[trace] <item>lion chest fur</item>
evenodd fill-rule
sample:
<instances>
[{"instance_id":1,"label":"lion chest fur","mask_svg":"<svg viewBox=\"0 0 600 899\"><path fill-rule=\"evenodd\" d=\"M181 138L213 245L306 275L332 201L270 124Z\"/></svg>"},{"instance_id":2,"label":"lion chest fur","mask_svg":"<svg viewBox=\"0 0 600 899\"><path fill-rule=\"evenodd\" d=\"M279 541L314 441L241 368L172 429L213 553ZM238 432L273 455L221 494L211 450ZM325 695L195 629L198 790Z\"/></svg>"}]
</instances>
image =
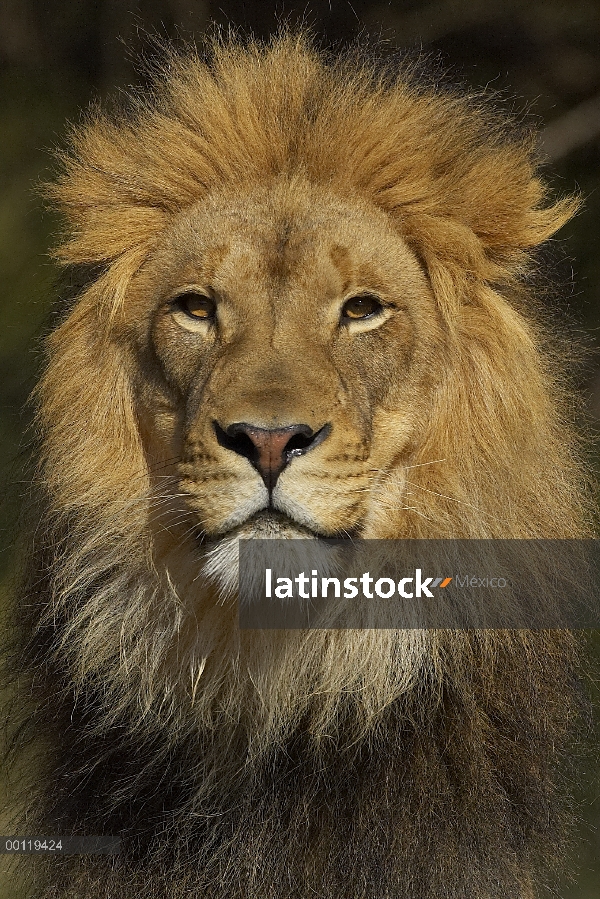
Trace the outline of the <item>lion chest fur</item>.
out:
<instances>
[{"instance_id":1,"label":"lion chest fur","mask_svg":"<svg viewBox=\"0 0 600 899\"><path fill-rule=\"evenodd\" d=\"M122 834L123 853L114 859L66 858L39 872L37 895L79 899L134 895L298 899L314 895L410 899L528 897L533 873L560 841L561 817L555 784L574 696L576 653L567 634L514 632L336 631L239 633L235 608L236 550L239 537L575 537L589 534L586 488L561 390L520 282L534 248L553 234L575 209L569 200L547 205L527 144L469 100L420 87L406 71L380 79L354 59L329 64L300 38L282 37L267 48L216 45L208 62L176 56L151 98L117 120L99 115L77 132L61 178L50 190L65 213L70 235L58 252L65 265L89 267L94 273L48 342L48 366L38 389L41 505L22 607L20 669L30 685L27 724L49 736L47 790L37 789L29 820L56 831Z\"/></svg>"}]
</instances>

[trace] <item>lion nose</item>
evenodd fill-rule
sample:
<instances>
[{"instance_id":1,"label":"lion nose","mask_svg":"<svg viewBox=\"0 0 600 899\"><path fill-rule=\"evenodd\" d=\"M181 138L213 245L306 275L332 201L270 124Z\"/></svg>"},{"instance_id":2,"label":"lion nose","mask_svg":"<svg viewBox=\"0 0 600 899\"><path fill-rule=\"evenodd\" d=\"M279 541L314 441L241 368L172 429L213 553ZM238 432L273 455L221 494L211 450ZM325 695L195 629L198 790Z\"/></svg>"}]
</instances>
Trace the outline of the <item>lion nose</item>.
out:
<instances>
[{"instance_id":1,"label":"lion nose","mask_svg":"<svg viewBox=\"0 0 600 899\"><path fill-rule=\"evenodd\" d=\"M326 425L316 431L306 424L296 424L277 429L268 429L245 423L233 423L224 429L215 421L214 426L217 439L220 445L248 459L260 474L268 490L272 491L281 472L294 456L304 455L322 442L330 434L331 426Z\"/></svg>"}]
</instances>

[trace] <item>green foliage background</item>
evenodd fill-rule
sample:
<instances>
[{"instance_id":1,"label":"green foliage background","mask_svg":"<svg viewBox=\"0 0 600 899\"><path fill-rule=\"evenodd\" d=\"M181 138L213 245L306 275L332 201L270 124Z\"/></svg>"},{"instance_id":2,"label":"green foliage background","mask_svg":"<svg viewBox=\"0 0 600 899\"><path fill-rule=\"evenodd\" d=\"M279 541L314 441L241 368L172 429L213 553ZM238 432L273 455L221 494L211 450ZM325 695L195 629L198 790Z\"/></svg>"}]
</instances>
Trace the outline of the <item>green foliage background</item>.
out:
<instances>
[{"instance_id":1,"label":"green foliage background","mask_svg":"<svg viewBox=\"0 0 600 899\"><path fill-rule=\"evenodd\" d=\"M542 129L547 128L543 145L550 158L547 175L559 193L579 189L586 200L582 213L563 230L566 257L555 271L560 287L558 304L577 327L589 357L579 382L590 412L589 430L597 446L600 403L600 0L518 0L414 0L380 3L365 0L301 3L181 0L48 0L4 0L0 7L0 451L4 500L0 508L2 601L7 602L14 525L20 498L27 488L21 463L27 452L29 412L25 403L39 368L42 335L55 291L56 272L48 252L60 224L43 207L35 186L53 173L50 150L64 139L66 122L75 120L90 101L140 81L134 62L140 51L153 55L148 35L189 39L211 27L232 24L266 38L283 19L307 22L326 45L369 36L381 39L392 47L422 49L450 73L451 80L494 91L510 109L526 110ZM600 894L600 788L595 738L589 740L587 767L576 789L583 816L568 872L557 894L567 899L596 899ZM0 899L17 899L17 884L7 875L0 879ZM590 635L591 656L600 657L598 636Z\"/></svg>"}]
</instances>

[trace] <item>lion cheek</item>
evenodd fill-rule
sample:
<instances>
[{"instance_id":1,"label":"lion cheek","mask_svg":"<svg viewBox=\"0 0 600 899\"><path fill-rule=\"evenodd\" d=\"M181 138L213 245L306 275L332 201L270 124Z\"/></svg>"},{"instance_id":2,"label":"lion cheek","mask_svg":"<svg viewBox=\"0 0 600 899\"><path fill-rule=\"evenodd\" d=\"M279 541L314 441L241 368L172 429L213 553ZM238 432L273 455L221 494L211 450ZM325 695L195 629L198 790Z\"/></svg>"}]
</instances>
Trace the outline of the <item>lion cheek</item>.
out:
<instances>
[{"instance_id":1,"label":"lion cheek","mask_svg":"<svg viewBox=\"0 0 600 899\"><path fill-rule=\"evenodd\" d=\"M407 472L403 469L399 469L380 479L379 483L373 487L370 494L361 534L364 539L398 539L403 536L411 536L408 532L408 514L411 510L410 499L408 495Z\"/></svg>"},{"instance_id":2,"label":"lion cheek","mask_svg":"<svg viewBox=\"0 0 600 899\"><path fill-rule=\"evenodd\" d=\"M200 486L197 481L183 480L181 484L182 490L190 494L186 500L187 506L197 514L200 529L207 534L220 534L225 533L242 524L255 514L268 506L268 493L262 482L253 478L247 481L236 479L234 483L223 486L217 482L213 484L208 477Z\"/></svg>"},{"instance_id":3,"label":"lion cheek","mask_svg":"<svg viewBox=\"0 0 600 899\"><path fill-rule=\"evenodd\" d=\"M284 481L276 490L273 497L274 507L288 517L317 533L330 536L353 530L359 525L363 515L364 495L365 485L356 483L356 478L321 480L315 485L308 481L295 480L291 477Z\"/></svg>"}]
</instances>

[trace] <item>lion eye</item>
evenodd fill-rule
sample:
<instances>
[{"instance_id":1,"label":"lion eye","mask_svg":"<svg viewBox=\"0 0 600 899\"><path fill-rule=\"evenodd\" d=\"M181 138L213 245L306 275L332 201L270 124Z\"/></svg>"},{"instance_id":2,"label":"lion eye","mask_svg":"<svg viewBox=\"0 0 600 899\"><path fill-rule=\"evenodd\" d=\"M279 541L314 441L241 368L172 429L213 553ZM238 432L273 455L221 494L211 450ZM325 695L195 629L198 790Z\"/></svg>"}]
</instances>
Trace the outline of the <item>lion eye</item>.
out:
<instances>
[{"instance_id":1,"label":"lion eye","mask_svg":"<svg viewBox=\"0 0 600 899\"><path fill-rule=\"evenodd\" d=\"M197 320L210 320L214 319L216 311L216 306L213 300L209 297L199 293L191 292L187 292L176 298L175 305L190 317Z\"/></svg>"},{"instance_id":2,"label":"lion eye","mask_svg":"<svg viewBox=\"0 0 600 899\"><path fill-rule=\"evenodd\" d=\"M370 295L362 295L348 299L343 305L341 314L343 320L363 320L374 316L382 312L383 306L377 297Z\"/></svg>"}]
</instances>

